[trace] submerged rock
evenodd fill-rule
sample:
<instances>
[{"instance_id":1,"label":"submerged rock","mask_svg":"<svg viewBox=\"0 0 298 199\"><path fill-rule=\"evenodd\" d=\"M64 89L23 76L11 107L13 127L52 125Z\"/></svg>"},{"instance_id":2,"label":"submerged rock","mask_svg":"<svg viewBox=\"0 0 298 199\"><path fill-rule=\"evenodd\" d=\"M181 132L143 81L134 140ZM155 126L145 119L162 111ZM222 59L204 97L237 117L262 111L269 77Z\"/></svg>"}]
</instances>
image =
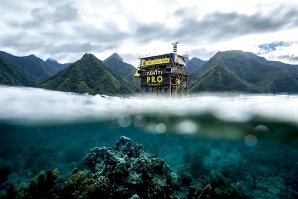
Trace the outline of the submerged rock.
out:
<instances>
[{"instance_id":1,"label":"submerged rock","mask_svg":"<svg viewBox=\"0 0 298 199\"><path fill-rule=\"evenodd\" d=\"M6 181L11 172L8 166L0 165L0 184Z\"/></svg>"},{"instance_id":2,"label":"submerged rock","mask_svg":"<svg viewBox=\"0 0 298 199\"><path fill-rule=\"evenodd\" d=\"M93 173L93 177L95 182L96 193L106 198L176 198L176 192L180 187L180 179L170 168L165 162L165 161L157 156L144 152L143 146L138 144L126 137L122 136L116 143L115 147L107 147L95 148L91 150L91 153L87 154L84 159L84 163L90 168Z\"/></svg>"},{"instance_id":3,"label":"submerged rock","mask_svg":"<svg viewBox=\"0 0 298 199\"><path fill-rule=\"evenodd\" d=\"M195 188L190 189L189 191L188 198L195 199L207 199L205 198L212 199L248 199L248 197L239 190L238 190L232 186L231 185L220 173L216 173L216 174L210 176L210 178L206 181L201 189L195 190Z\"/></svg>"},{"instance_id":4,"label":"submerged rock","mask_svg":"<svg viewBox=\"0 0 298 199\"><path fill-rule=\"evenodd\" d=\"M36 178L29 183L27 187L18 187L14 189L14 187L11 187L7 189L7 195L2 198L13 199L33 199L37 198L48 199L60 198L61 192L58 181L58 172L57 168L52 170L44 171L44 170L40 172Z\"/></svg>"},{"instance_id":5,"label":"submerged rock","mask_svg":"<svg viewBox=\"0 0 298 199\"><path fill-rule=\"evenodd\" d=\"M93 193L94 195L95 190L94 181L92 177L90 176L88 172L84 171L80 171L76 169L73 173L66 181L64 184L63 193L62 198L68 198L68 199L72 198L77 199L94 198Z\"/></svg>"}]
</instances>

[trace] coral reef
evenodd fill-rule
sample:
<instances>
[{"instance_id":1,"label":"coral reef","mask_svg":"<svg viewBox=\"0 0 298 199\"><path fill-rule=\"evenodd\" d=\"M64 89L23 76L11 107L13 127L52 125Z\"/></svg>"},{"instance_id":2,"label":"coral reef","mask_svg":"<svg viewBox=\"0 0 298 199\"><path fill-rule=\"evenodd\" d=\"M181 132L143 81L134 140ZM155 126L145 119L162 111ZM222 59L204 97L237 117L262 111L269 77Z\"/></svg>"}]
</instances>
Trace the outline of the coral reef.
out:
<instances>
[{"instance_id":1,"label":"coral reef","mask_svg":"<svg viewBox=\"0 0 298 199\"><path fill-rule=\"evenodd\" d=\"M187 170L191 174L194 179L203 177L209 174L209 172L208 168L205 167L204 162L204 157L208 155L209 153L209 151L205 148L201 147L199 148L198 148L186 151L183 157L184 163L184 165L183 170Z\"/></svg>"},{"instance_id":2,"label":"coral reef","mask_svg":"<svg viewBox=\"0 0 298 199\"><path fill-rule=\"evenodd\" d=\"M94 195L95 191L94 180L91 176L87 171L81 171L77 169L75 169L71 176L67 179L64 185L63 191L62 195L64 196L61 198L78 199L87 198L91 198L95 197Z\"/></svg>"},{"instance_id":3,"label":"coral reef","mask_svg":"<svg viewBox=\"0 0 298 199\"><path fill-rule=\"evenodd\" d=\"M188 170L182 169L178 172L178 173L181 179L181 182L182 186L188 187L194 180L192 176Z\"/></svg>"},{"instance_id":4,"label":"coral reef","mask_svg":"<svg viewBox=\"0 0 298 199\"><path fill-rule=\"evenodd\" d=\"M122 136L116 143L115 147L97 147L91 150L91 152L85 156L84 161L91 171L75 169L69 177L64 182L58 179L58 169L39 172L41 173L25 187L12 187L8 188L1 198L12 199L22 199L33 198L48 199L52 198L59 199L65 198L72 199L85 199L101 198L114 199L125 198L136 199L141 198L145 199L154 198L166 198L171 199L178 198L181 193L181 184L180 179L163 160L158 155L154 155L144 152L143 147L126 137Z\"/></svg>"},{"instance_id":5,"label":"coral reef","mask_svg":"<svg viewBox=\"0 0 298 199\"><path fill-rule=\"evenodd\" d=\"M176 192L179 190L180 184L179 178L162 159L155 155L144 152L144 148L126 137L122 136L113 148L109 147L109 148L104 147L92 149L91 153L87 154L84 159L85 164L92 170L95 182L96 192L106 198L175 198Z\"/></svg>"},{"instance_id":6,"label":"coral reef","mask_svg":"<svg viewBox=\"0 0 298 199\"><path fill-rule=\"evenodd\" d=\"M67 174L61 172L58 177L58 169L52 169L40 172L35 178L25 185L25 180L18 186L13 186L9 179L15 176L13 167L0 166L0 198L7 199L25 199L30 198L51 199L95 199L99 198L112 199L120 198L133 199L149 199L153 198L168 199L215 199L280 198L297 198L298 183L297 178L298 172L297 155L278 151L278 149L271 149L279 158L286 157L276 168L271 168L272 163L278 164L274 157L266 158L270 153L269 148L264 148L259 152L258 147L251 149L239 148L243 157L234 164L221 164L209 168L207 162L216 164L217 156L223 156L227 153L219 153L214 159L214 153L209 151L217 146L206 147L201 145L191 146L183 150L184 154L183 161L177 166L178 176L159 155L152 154L145 152L143 146L123 136L111 147L95 147L86 154L81 165L75 165L81 169L72 169L67 167ZM176 152L172 147L171 155ZM264 159L269 159L269 166ZM11 169L13 173L9 176Z\"/></svg>"},{"instance_id":7,"label":"coral reef","mask_svg":"<svg viewBox=\"0 0 298 199\"><path fill-rule=\"evenodd\" d=\"M19 187L15 189L11 187L7 190L7 194L6 198L26 199L30 198L35 199L48 199L59 198L61 190L59 186L58 179L58 170L56 169L52 169L54 170L43 171L42 170L36 178L36 179L32 180L27 187Z\"/></svg>"},{"instance_id":8,"label":"coral reef","mask_svg":"<svg viewBox=\"0 0 298 199\"><path fill-rule=\"evenodd\" d=\"M248 197L239 191L230 184L227 179L225 179L220 173L216 173L211 175L211 177L205 181L203 187L200 189L196 190L192 187L191 186L189 190L188 197L190 199L248 199Z\"/></svg>"}]
</instances>

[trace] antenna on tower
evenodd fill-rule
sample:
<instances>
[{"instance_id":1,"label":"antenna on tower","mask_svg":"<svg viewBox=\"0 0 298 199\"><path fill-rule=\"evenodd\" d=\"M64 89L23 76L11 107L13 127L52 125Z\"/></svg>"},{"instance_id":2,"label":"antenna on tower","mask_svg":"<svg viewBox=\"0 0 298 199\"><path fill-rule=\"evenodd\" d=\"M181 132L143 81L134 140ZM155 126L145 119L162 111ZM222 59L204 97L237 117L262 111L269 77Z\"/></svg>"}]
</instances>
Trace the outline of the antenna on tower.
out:
<instances>
[{"instance_id":1,"label":"antenna on tower","mask_svg":"<svg viewBox=\"0 0 298 199\"><path fill-rule=\"evenodd\" d=\"M172 42L173 49L173 53L177 53L177 48L178 42L174 42L173 44Z\"/></svg>"}]
</instances>

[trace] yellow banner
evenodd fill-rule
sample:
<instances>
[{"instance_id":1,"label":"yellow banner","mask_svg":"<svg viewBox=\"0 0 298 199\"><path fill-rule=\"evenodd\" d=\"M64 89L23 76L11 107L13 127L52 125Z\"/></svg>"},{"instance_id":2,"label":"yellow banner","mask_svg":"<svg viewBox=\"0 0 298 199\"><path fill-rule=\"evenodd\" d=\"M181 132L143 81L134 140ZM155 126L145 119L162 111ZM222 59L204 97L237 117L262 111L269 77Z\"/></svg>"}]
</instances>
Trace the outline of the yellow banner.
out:
<instances>
[{"instance_id":1,"label":"yellow banner","mask_svg":"<svg viewBox=\"0 0 298 199\"><path fill-rule=\"evenodd\" d=\"M170 63L170 58L166 58L162 59L150 60L149 61L141 60L141 66L148 66L155 65L159 64Z\"/></svg>"}]
</instances>

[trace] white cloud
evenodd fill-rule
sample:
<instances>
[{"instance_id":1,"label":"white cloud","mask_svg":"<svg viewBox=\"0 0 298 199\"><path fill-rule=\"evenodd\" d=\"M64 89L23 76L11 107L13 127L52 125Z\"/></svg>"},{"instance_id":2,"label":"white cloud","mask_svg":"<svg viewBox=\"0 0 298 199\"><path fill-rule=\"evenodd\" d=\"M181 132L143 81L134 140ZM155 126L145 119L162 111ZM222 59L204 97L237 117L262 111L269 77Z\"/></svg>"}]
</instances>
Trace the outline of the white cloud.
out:
<instances>
[{"instance_id":1,"label":"white cloud","mask_svg":"<svg viewBox=\"0 0 298 199\"><path fill-rule=\"evenodd\" d=\"M224 1L212 0L205 1L189 0L182 1L174 0L153 0L149 1L143 0L107 0L95 1L91 0L81 1L56 0L52 1L47 0L41 1L30 0L26 1L4 0L0 9L1 19L0 23L2 32L0 36L1 49L18 55L34 54L44 59L51 57L63 62L72 62L80 58L87 51L95 54L99 59L104 59L115 51L124 57L127 62L137 65L140 56L171 52L171 42L180 41L181 45L177 48L180 54L187 54L191 57L196 56L206 60L217 51L237 49L256 53L260 52L259 45L279 41L293 42L297 40L298 30L298 14L297 3L287 0L283 1L271 0L264 1L258 0L228 0ZM261 54L267 58L293 63L298 63L294 58L298 56L297 45L293 45L265 54Z\"/></svg>"}]
</instances>

